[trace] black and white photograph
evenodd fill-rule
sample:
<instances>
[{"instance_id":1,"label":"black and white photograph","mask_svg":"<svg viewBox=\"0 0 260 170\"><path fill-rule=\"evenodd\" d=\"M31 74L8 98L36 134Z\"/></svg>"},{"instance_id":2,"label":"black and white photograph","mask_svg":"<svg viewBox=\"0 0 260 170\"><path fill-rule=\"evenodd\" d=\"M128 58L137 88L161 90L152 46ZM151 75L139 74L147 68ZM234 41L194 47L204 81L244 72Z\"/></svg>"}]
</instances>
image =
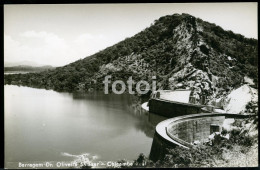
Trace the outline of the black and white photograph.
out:
<instances>
[{"instance_id":1,"label":"black and white photograph","mask_svg":"<svg viewBox=\"0 0 260 170\"><path fill-rule=\"evenodd\" d=\"M258 2L231 2L229 3L96 3L48 4L4 4L3 45L4 76L3 80L4 139L4 169L64 169L159 168L209 168L259 167L258 148Z\"/></svg>"}]
</instances>

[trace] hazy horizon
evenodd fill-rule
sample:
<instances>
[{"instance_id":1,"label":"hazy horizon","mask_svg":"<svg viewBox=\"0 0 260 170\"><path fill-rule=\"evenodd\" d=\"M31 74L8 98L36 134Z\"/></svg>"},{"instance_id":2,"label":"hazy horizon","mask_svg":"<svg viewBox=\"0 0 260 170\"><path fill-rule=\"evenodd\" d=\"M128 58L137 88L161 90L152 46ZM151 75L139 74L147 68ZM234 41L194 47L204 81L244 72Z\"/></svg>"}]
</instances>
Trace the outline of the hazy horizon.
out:
<instances>
[{"instance_id":1,"label":"hazy horizon","mask_svg":"<svg viewBox=\"0 0 260 170\"><path fill-rule=\"evenodd\" d=\"M175 13L187 13L206 21L220 26L226 30L231 30L235 33L241 34L248 38L258 38L257 11L257 3L202 3L140 4L76 4L28 5L4 5L4 63L28 61L43 65L62 66L91 55L104 49L116 43L134 35L148 27L152 24L154 20L166 15L171 15Z\"/></svg>"}]
</instances>

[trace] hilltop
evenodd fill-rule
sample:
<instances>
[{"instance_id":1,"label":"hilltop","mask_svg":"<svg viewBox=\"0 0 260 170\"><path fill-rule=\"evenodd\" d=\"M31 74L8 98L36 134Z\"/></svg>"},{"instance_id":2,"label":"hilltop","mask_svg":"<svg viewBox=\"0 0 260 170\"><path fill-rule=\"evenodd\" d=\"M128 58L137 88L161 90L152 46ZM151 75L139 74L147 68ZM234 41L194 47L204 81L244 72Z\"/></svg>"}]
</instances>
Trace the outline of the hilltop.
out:
<instances>
[{"instance_id":1,"label":"hilltop","mask_svg":"<svg viewBox=\"0 0 260 170\"><path fill-rule=\"evenodd\" d=\"M35 73L11 75L5 75L5 84L19 84L34 87L52 89L59 91L64 91L87 90L91 89L102 90L104 86L102 82L106 75L112 75L112 80L120 80L127 81L128 77L132 76L134 81L145 80L149 82L154 74L157 78L157 89L164 89L188 88L192 87L194 93L198 100L202 93L217 97L230 91L240 86L244 83L245 77L252 78L257 88L258 84L258 40L246 38L242 35L233 33L232 31L226 31L213 23L209 23L188 14L174 14L161 17L141 32L95 54L61 67L51 70Z\"/></svg>"}]
</instances>

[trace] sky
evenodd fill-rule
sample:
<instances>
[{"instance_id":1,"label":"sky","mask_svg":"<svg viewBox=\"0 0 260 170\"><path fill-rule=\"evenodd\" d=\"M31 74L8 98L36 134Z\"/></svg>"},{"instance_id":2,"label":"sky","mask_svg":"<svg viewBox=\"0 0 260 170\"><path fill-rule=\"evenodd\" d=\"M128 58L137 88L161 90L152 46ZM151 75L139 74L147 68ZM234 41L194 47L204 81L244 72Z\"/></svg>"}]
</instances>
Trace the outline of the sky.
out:
<instances>
[{"instance_id":1,"label":"sky","mask_svg":"<svg viewBox=\"0 0 260 170\"><path fill-rule=\"evenodd\" d=\"M239 33L249 38L253 38L257 39L258 35L257 10L257 3L170 3L154 4L60 4L36 5L4 5L4 63L28 61L43 65L62 66L91 55L104 49L116 43L134 35L148 27L152 24L154 20L166 15L171 15L175 13L187 13L220 26L226 30L231 30L235 33Z\"/></svg>"}]
</instances>

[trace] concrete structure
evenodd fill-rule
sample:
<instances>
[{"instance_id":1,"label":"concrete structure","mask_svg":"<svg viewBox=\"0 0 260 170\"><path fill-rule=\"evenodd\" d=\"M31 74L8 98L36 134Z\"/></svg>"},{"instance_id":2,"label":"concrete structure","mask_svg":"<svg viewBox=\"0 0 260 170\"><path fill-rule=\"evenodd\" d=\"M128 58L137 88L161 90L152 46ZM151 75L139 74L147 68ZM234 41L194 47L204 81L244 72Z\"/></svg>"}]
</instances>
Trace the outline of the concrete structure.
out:
<instances>
[{"instance_id":1,"label":"concrete structure","mask_svg":"<svg viewBox=\"0 0 260 170\"><path fill-rule=\"evenodd\" d=\"M193 142L206 142L211 134L215 132L221 132L224 120L230 118L244 118L248 116L243 115L215 112L219 110L214 108L214 106L206 105L202 105L205 103L206 97L204 96L201 97L201 104L194 104L194 99L191 95L191 91L187 90L182 90L170 91L158 91L154 93L149 101L149 114L160 116L161 122L157 123L152 145L150 153L150 160L156 161L163 158L166 152L166 148L170 149L179 146L189 149L189 148L194 147ZM161 118L163 116L171 119L164 120ZM151 116L151 120L156 123L157 120L153 120ZM143 105L142 107L147 110Z\"/></svg>"},{"instance_id":2,"label":"concrete structure","mask_svg":"<svg viewBox=\"0 0 260 170\"><path fill-rule=\"evenodd\" d=\"M190 99L191 90L182 89L178 89L173 91L171 90L159 90L153 93L151 98L152 98L156 99L154 98L161 99L171 101L186 103L189 103Z\"/></svg>"},{"instance_id":3,"label":"concrete structure","mask_svg":"<svg viewBox=\"0 0 260 170\"><path fill-rule=\"evenodd\" d=\"M149 101L149 112L163 116L168 117L168 118L190 114L194 114L202 112L202 108L206 107L205 106L200 104L195 104L193 96L191 96L191 90L181 89L173 91L171 90L159 90L153 93L150 100ZM209 109L211 111L214 109L210 108L205 109L207 110L203 110L205 112Z\"/></svg>"},{"instance_id":4,"label":"concrete structure","mask_svg":"<svg viewBox=\"0 0 260 170\"><path fill-rule=\"evenodd\" d=\"M142 109L145 109L143 110L148 112L149 110L148 102L146 102L141 105Z\"/></svg>"},{"instance_id":5,"label":"concrete structure","mask_svg":"<svg viewBox=\"0 0 260 170\"><path fill-rule=\"evenodd\" d=\"M165 120L159 123L156 127L155 133L150 154L150 160L156 161L164 157L167 148L173 149L174 147L179 146L189 149L195 145L191 144L195 141L199 141L203 142L207 140L207 139L214 129L211 129L211 127L219 127L214 130L218 129L221 131L224 120L230 118L244 118L249 116L247 115L242 115L223 113L202 113L198 114L186 115Z\"/></svg>"},{"instance_id":6,"label":"concrete structure","mask_svg":"<svg viewBox=\"0 0 260 170\"><path fill-rule=\"evenodd\" d=\"M163 116L170 118L172 117L183 116L181 115L196 114L202 112L202 108L206 106L202 105L198 105L189 103L184 103L180 102L172 101L161 99L150 99L149 102L149 112Z\"/></svg>"}]
</instances>

